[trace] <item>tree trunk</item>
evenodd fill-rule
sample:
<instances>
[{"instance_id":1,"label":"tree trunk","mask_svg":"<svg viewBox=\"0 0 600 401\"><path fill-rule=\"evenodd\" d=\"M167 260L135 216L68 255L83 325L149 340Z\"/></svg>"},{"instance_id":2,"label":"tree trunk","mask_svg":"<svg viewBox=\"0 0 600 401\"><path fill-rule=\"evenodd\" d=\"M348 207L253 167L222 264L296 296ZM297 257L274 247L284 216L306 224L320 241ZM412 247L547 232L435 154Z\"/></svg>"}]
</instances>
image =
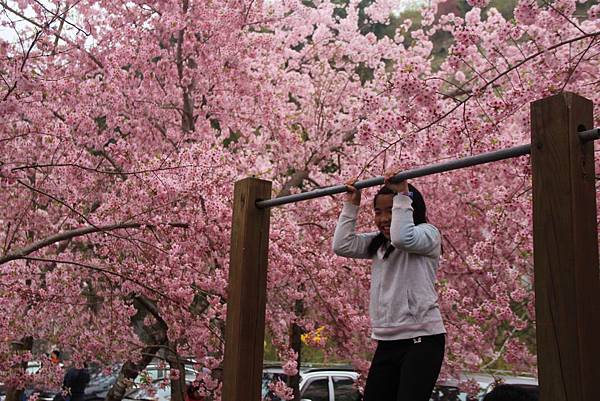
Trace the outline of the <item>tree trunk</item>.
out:
<instances>
[{"instance_id":1,"label":"tree trunk","mask_svg":"<svg viewBox=\"0 0 600 401\"><path fill-rule=\"evenodd\" d=\"M154 358L159 350L168 343L167 338L167 326L163 319L158 315L158 311L153 302L141 296L134 297L134 306L138 311L131 319L132 326L142 341L149 345L143 349L141 359L137 364L129 360L122 366L117 379L107 394L106 401L121 401L130 385L136 378L139 374ZM144 326L144 319L150 314L155 317L156 321L152 326Z\"/></svg>"},{"instance_id":2,"label":"tree trunk","mask_svg":"<svg viewBox=\"0 0 600 401\"><path fill-rule=\"evenodd\" d=\"M301 354L302 346L301 335L304 333L301 327L294 322L291 329L290 342L291 348L298 354L297 363L298 372L296 375L289 377L287 382L288 386L292 388L294 396L293 401L300 401L300 390L299 386L300 382ZM297 300L295 303L295 313L297 317L301 317L304 312L304 305L302 300Z\"/></svg>"},{"instance_id":3,"label":"tree trunk","mask_svg":"<svg viewBox=\"0 0 600 401\"><path fill-rule=\"evenodd\" d=\"M117 380L113 385L107 394L106 401L121 401L129 387L131 382L135 380L139 373L151 362L159 348L160 347L147 347L143 349L144 354L139 363L135 363L129 360L125 362L120 371Z\"/></svg>"},{"instance_id":4,"label":"tree trunk","mask_svg":"<svg viewBox=\"0 0 600 401\"><path fill-rule=\"evenodd\" d=\"M184 364L178 354L174 354L173 350L168 350L170 356L167 359L172 370L179 370L180 374L178 379L171 379L171 401L184 401L185 383L185 368ZM171 348L175 349L174 344Z\"/></svg>"}]
</instances>

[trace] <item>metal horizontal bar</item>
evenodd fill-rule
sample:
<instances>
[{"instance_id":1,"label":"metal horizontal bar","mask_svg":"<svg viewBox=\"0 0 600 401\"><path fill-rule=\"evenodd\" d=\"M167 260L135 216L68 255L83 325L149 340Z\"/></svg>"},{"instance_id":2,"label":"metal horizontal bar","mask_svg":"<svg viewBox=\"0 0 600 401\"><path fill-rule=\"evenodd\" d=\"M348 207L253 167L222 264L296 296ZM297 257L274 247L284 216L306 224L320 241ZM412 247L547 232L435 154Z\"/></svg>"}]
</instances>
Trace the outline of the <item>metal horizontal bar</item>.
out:
<instances>
[{"instance_id":1,"label":"metal horizontal bar","mask_svg":"<svg viewBox=\"0 0 600 401\"><path fill-rule=\"evenodd\" d=\"M392 178L392 181L397 182L405 180L453 170L530 154L531 145L527 144L514 147L453 160L434 164L405 171L400 173ZM259 208L267 208L322 197L347 192L346 184L316 189L312 191L296 194L260 201L255 204ZM380 185L384 184L384 177L376 177L369 179L357 182L353 185L359 189ZM587 130L579 133L581 140L585 142L600 138L600 129Z\"/></svg>"},{"instance_id":2,"label":"metal horizontal bar","mask_svg":"<svg viewBox=\"0 0 600 401\"><path fill-rule=\"evenodd\" d=\"M392 178L392 181L400 181L467 167L505 159L525 155L530 153L530 145L528 144L501 150L439 163L402 172ZM346 185L337 185L335 186L320 188L312 191L256 202L257 208L267 208L300 201L346 192L347 190ZM354 186L359 189L380 185L384 184L384 177L376 177L369 179L355 182Z\"/></svg>"},{"instance_id":3,"label":"metal horizontal bar","mask_svg":"<svg viewBox=\"0 0 600 401\"><path fill-rule=\"evenodd\" d=\"M580 139L584 142L587 142L592 140L596 140L600 138L600 128L590 129L592 130L583 131L579 132Z\"/></svg>"}]
</instances>

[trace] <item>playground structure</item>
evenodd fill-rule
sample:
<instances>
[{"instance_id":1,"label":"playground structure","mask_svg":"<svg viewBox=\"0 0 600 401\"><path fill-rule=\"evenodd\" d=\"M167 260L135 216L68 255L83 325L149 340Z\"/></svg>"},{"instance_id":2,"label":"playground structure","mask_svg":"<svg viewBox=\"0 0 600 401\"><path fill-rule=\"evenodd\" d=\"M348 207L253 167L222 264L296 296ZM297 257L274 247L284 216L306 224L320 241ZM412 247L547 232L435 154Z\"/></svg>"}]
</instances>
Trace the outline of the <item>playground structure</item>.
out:
<instances>
[{"instance_id":1,"label":"playground structure","mask_svg":"<svg viewBox=\"0 0 600 401\"><path fill-rule=\"evenodd\" d=\"M531 144L465 158L406 171L393 178L398 181L530 154L533 180L533 222L535 290L536 296L536 334L540 396L542 401L595 401L600 381L600 343L594 337L600 333L600 277L596 207L596 181L593 140L600 138L600 129L593 129L593 103L569 91L533 102L531 106ZM271 199L271 182L254 178L247 178L236 182L234 196L223 385L222 401L260 401L264 338L270 207L345 192L344 184L304 193ZM358 189L383 184L383 176L355 183Z\"/></svg>"}]
</instances>

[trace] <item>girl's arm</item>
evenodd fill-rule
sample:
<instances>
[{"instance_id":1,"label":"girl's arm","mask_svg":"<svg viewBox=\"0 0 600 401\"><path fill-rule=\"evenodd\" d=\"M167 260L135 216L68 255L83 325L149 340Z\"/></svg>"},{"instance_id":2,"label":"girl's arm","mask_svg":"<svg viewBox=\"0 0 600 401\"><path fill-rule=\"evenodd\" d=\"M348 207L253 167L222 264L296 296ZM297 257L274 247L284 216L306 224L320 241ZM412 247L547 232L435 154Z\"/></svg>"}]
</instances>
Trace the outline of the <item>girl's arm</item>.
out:
<instances>
[{"instance_id":1,"label":"girl's arm","mask_svg":"<svg viewBox=\"0 0 600 401\"><path fill-rule=\"evenodd\" d=\"M360 234L355 234L356 218L359 210L359 206L349 202L345 202L338 220L333 239L333 250L337 255L352 258L362 258L367 259L372 257L368 255L368 247L372 239L375 237L376 233Z\"/></svg>"},{"instance_id":2,"label":"girl's arm","mask_svg":"<svg viewBox=\"0 0 600 401\"><path fill-rule=\"evenodd\" d=\"M390 230L391 243L394 247L402 250L408 252L427 256L436 257L440 255L441 245L441 237L440 233L436 227L427 223L414 226L412 202L409 196L398 194L393 198L392 219Z\"/></svg>"}]
</instances>

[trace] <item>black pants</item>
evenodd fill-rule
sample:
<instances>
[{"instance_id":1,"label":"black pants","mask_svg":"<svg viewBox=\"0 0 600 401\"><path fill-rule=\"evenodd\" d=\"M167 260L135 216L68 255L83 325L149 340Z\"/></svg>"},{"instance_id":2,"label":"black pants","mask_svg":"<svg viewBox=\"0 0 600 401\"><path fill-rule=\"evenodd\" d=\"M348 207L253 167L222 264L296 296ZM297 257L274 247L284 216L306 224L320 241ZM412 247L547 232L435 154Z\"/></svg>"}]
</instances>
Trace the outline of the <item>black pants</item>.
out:
<instances>
[{"instance_id":1,"label":"black pants","mask_svg":"<svg viewBox=\"0 0 600 401\"><path fill-rule=\"evenodd\" d=\"M415 339L387 341L379 341L369 372L365 388L364 401L429 401L441 368L444 355L445 343L445 334L426 336Z\"/></svg>"}]
</instances>

